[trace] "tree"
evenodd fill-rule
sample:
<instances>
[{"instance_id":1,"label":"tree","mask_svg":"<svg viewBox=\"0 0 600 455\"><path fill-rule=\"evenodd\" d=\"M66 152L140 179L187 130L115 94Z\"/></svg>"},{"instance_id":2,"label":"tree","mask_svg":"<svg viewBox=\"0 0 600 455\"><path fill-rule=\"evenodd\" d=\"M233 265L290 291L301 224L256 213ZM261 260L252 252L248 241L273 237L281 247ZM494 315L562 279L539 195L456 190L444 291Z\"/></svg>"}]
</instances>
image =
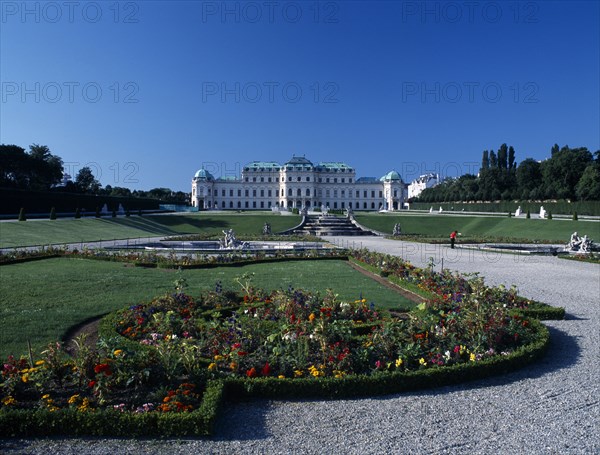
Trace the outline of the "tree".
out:
<instances>
[{"instance_id":1,"label":"tree","mask_svg":"<svg viewBox=\"0 0 600 455\"><path fill-rule=\"evenodd\" d=\"M572 149L565 145L559 152L553 152L552 157L542 163L542 169L543 183L546 197L550 198L571 199L576 198L576 187L586 168L592 161L592 155L587 148L583 147Z\"/></svg>"},{"instance_id":2,"label":"tree","mask_svg":"<svg viewBox=\"0 0 600 455\"><path fill-rule=\"evenodd\" d=\"M50 213L50 217L49 215L50 220L56 220L56 212L55 207L52 207Z\"/></svg>"},{"instance_id":3,"label":"tree","mask_svg":"<svg viewBox=\"0 0 600 455\"><path fill-rule=\"evenodd\" d=\"M26 221L25 209L22 207L20 210L18 218L18 221Z\"/></svg>"},{"instance_id":4,"label":"tree","mask_svg":"<svg viewBox=\"0 0 600 455\"><path fill-rule=\"evenodd\" d=\"M593 162L586 167L579 181L576 186L576 195L578 199L585 200L593 200L600 201L600 163L596 162Z\"/></svg>"},{"instance_id":5,"label":"tree","mask_svg":"<svg viewBox=\"0 0 600 455\"><path fill-rule=\"evenodd\" d=\"M532 158L527 158L520 163L516 170L516 179L518 195L523 199L528 199L532 190L541 186L542 182L541 164Z\"/></svg>"},{"instance_id":6,"label":"tree","mask_svg":"<svg viewBox=\"0 0 600 455\"><path fill-rule=\"evenodd\" d=\"M481 170L482 171L489 169L489 159L488 150L484 150L483 153L482 159Z\"/></svg>"},{"instance_id":7,"label":"tree","mask_svg":"<svg viewBox=\"0 0 600 455\"><path fill-rule=\"evenodd\" d=\"M497 168L498 166L498 160L496 155L494 151L492 150L491 149L489 156L490 168Z\"/></svg>"},{"instance_id":8,"label":"tree","mask_svg":"<svg viewBox=\"0 0 600 455\"><path fill-rule=\"evenodd\" d=\"M498 159L498 166L501 170L505 170L508 169L508 148L506 143L503 143L500 147L498 151L497 157Z\"/></svg>"},{"instance_id":9,"label":"tree","mask_svg":"<svg viewBox=\"0 0 600 455\"><path fill-rule=\"evenodd\" d=\"M509 171L513 171L516 170L517 164L516 166L515 157L515 152L514 148L510 145L508 152L508 167Z\"/></svg>"},{"instance_id":10,"label":"tree","mask_svg":"<svg viewBox=\"0 0 600 455\"><path fill-rule=\"evenodd\" d=\"M97 193L101 186L94 176L90 168L88 167L83 167L78 173L76 177L75 183L80 192L89 193L93 194Z\"/></svg>"}]
</instances>

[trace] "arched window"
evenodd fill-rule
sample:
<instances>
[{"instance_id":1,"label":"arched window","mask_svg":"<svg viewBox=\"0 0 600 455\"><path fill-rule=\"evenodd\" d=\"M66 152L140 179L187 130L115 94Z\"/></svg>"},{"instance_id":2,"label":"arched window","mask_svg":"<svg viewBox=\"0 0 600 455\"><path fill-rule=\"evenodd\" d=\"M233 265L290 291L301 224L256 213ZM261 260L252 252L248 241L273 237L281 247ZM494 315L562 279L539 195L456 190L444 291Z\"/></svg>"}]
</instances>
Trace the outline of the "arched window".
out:
<instances>
[{"instance_id":1,"label":"arched window","mask_svg":"<svg viewBox=\"0 0 600 455\"><path fill-rule=\"evenodd\" d=\"M310 196L310 190L308 187L306 190L306 196Z\"/></svg>"},{"instance_id":2,"label":"arched window","mask_svg":"<svg viewBox=\"0 0 600 455\"><path fill-rule=\"evenodd\" d=\"M299 187L297 190L297 196L301 196L301 190Z\"/></svg>"}]
</instances>

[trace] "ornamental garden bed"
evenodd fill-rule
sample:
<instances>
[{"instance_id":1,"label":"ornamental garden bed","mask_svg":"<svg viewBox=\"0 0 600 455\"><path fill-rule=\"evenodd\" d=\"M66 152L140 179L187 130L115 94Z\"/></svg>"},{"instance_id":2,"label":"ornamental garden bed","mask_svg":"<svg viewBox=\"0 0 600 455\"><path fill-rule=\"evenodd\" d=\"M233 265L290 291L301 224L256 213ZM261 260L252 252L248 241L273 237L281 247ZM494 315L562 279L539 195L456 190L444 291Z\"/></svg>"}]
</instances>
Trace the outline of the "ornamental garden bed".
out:
<instances>
[{"instance_id":1,"label":"ornamental garden bed","mask_svg":"<svg viewBox=\"0 0 600 455\"><path fill-rule=\"evenodd\" d=\"M127 436L150 435L157 436L210 435L222 399L254 396L292 398L326 397L330 398L393 393L466 381L513 370L542 357L549 343L549 331L537 320L522 314L527 305L512 290L486 287L481 279L419 269L385 255L375 255L355 251L355 259L373 267L377 265L427 293L430 297L411 311L399 313L378 308L363 298L352 301L340 300L333 292L315 293L292 289L267 292L254 287L250 276L239 277L240 293L218 287L195 297L185 294L185 282L179 282L174 292L110 314L101 322L99 343L93 348L79 337L77 352L71 357L60 343L50 345L41 355L7 359L2 368L0 431L9 436L62 434Z\"/></svg>"}]
</instances>

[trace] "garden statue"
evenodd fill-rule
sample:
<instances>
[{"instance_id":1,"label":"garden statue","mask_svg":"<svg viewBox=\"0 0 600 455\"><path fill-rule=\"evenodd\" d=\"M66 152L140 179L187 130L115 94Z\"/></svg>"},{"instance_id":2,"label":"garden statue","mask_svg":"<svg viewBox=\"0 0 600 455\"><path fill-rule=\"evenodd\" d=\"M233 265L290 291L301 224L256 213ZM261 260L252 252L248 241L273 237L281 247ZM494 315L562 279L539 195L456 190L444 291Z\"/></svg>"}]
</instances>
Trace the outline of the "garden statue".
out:
<instances>
[{"instance_id":1,"label":"garden statue","mask_svg":"<svg viewBox=\"0 0 600 455\"><path fill-rule=\"evenodd\" d=\"M347 218L349 218L349 219L353 217L353 211L351 207L348 207L347 210Z\"/></svg>"},{"instance_id":2,"label":"garden statue","mask_svg":"<svg viewBox=\"0 0 600 455\"><path fill-rule=\"evenodd\" d=\"M302 208L300 212L301 216L305 217L305 215L306 217L308 213L308 209L306 206Z\"/></svg>"},{"instance_id":3,"label":"garden statue","mask_svg":"<svg viewBox=\"0 0 600 455\"><path fill-rule=\"evenodd\" d=\"M267 222L266 221L263 227L262 234L265 235L271 235L272 233L270 224Z\"/></svg>"},{"instance_id":4,"label":"garden statue","mask_svg":"<svg viewBox=\"0 0 600 455\"><path fill-rule=\"evenodd\" d=\"M237 239L232 228L227 230L223 230L224 238L219 240L220 248L223 249L241 249L248 248L249 245L248 242L243 242Z\"/></svg>"},{"instance_id":5,"label":"garden statue","mask_svg":"<svg viewBox=\"0 0 600 455\"><path fill-rule=\"evenodd\" d=\"M432 213L433 211L433 207L431 206L429 210L429 213Z\"/></svg>"},{"instance_id":6,"label":"garden statue","mask_svg":"<svg viewBox=\"0 0 600 455\"><path fill-rule=\"evenodd\" d=\"M440 205L439 212L440 213L444 212L443 211L442 207Z\"/></svg>"},{"instance_id":7,"label":"garden statue","mask_svg":"<svg viewBox=\"0 0 600 455\"><path fill-rule=\"evenodd\" d=\"M519 217L521 214L522 213L521 206L518 206L517 210L515 212L515 217Z\"/></svg>"},{"instance_id":8,"label":"garden statue","mask_svg":"<svg viewBox=\"0 0 600 455\"><path fill-rule=\"evenodd\" d=\"M400 236L401 234L401 227L399 223L396 223L394 226L392 235L395 236Z\"/></svg>"},{"instance_id":9,"label":"garden statue","mask_svg":"<svg viewBox=\"0 0 600 455\"><path fill-rule=\"evenodd\" d=\"M546 218L546 211L543 206L540 207L539 218L544 219L542 218Z\"/></svg>"},{"instance_id":10,"label":"garden statue","mask_svg":"<svg viewBox=\"0 0 600 455\"><path fill-rule=\"evenodd\" d=\"M593 245L593 241L586 236L585 234L583 238L579 237L577 232L574 232L571 236L569 243L565 247L565 251L576 252L591 252Z\"/></svg>"}]
</instances>

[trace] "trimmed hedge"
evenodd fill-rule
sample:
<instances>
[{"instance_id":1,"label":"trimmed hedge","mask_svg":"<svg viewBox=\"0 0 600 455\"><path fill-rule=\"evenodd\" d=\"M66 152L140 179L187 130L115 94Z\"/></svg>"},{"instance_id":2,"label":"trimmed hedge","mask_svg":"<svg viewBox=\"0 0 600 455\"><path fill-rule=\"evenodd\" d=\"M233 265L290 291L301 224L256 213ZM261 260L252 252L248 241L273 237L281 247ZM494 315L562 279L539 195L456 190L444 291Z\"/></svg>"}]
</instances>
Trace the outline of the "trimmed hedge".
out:
<instances>
[{"instance_id":1,"label":"trimmed hedge","mask_svg":"<svg viewBox=\"0 0 600 455\"><path fill-rule=\"evenodd\" d=\"M184 436L206 436L212 434L215 420L223 398L223 381L209 381L204 392L203 400L198 410L185 413L167 413L153 412L143 413L121 412L114 410L79 411L74 409L63 409L56 411L50 411L46 409L31 410L8 410L4 407L0 411L0 434L6 437L49 436L59 435L128 437L145 436L163 437Z\"/></svg>"}]
</instances>

